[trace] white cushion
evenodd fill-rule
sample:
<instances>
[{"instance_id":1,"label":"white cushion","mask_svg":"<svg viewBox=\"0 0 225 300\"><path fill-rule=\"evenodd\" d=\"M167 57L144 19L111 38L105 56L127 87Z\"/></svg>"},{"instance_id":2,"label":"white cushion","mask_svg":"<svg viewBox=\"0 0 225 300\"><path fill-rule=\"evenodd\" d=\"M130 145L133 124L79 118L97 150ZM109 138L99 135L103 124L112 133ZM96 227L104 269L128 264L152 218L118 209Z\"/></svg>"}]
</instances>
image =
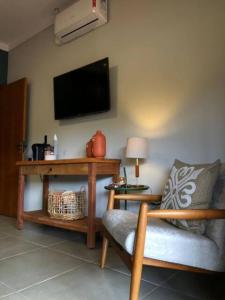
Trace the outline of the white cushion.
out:
<instances>
[{"instance_id":1,"label":"white cushion","mask_svg":"<svg viewBox=\"0 0 225 300\"><path fill-rule=\"evenodd\" d=\"M147 228L144 255L146 257L196 267L214 271L225 271L225 262L220 255L219 250L215 242L209 238L205 236L181 229L160 219L152 219L148 224ZM107 229L118 243L129 253L133 254L133 248L135 232L137 221L137 215L131 212L122 210L118 210L110 210L105 213L103 217L103 223Z\"/></svg>"},{"instance_id":2,"label":"white cushion","mask_svg":"<svg viewBox=\"0 0 225 300\"><path fill-rule=\"evenodd\" d=\"M220 250L220 254L223 255L225 261L225 219L212 219L207 222L206 235L207 236L211 239L215 241ZM212 203L210 204L210 208L217 209L225 209L225 164L223 164L220 176L218 178L214 188L214 191L212 199Z\"/></svg>"}]
</instances>

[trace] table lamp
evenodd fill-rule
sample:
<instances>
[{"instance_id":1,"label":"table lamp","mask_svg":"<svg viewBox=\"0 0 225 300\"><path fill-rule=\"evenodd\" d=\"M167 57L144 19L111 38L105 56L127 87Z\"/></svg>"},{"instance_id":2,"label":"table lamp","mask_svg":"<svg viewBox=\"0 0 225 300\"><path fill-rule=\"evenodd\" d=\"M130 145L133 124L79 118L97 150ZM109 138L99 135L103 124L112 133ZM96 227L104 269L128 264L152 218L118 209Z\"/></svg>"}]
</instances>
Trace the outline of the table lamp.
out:
<instances>
[{"instance_id":1,"label":"table lamp","mask_svg":"<svg viewBox=\"0 0 225 300\"><path fill-rule=\"evenodd\" d=\"M138 179L139 175L139 159L142 158L147 158L148 152L148 143L146 138L136 137L130 137L132 138L128 138L126 150L126 157L129 158L134 158L136 159L135 172L136 179Z\"/></svg>"}]
</instances>

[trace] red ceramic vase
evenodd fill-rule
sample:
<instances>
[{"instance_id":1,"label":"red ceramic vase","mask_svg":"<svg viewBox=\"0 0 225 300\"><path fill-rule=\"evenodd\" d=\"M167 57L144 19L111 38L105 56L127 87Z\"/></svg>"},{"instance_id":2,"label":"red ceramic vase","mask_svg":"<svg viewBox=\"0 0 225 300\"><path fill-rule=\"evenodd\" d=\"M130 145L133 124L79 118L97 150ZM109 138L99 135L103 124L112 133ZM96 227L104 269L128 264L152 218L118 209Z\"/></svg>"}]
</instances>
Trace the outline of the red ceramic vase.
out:
<instances>
[{"instance_id":1,"label":"red ceramic vase","mask_svg":"<svg viewBox=\"0 0 225 300\"><path fill-rule=\"evenodd\" d=\"M97 131L96 132L94 136L93 134L92 141L92 153L94 157L99 158L104 158L106 154L106 139L103 133L99 130Z\"/></svg>"}]
</instances>

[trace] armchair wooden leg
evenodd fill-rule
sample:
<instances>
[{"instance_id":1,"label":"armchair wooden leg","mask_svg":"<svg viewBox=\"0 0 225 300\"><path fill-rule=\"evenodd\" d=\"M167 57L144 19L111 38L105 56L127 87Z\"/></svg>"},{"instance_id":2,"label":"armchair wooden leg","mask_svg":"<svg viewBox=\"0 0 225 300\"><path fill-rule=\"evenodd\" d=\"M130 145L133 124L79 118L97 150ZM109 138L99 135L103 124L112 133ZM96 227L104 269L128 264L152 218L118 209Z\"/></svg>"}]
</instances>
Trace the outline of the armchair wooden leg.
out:
<instances>
[{"instance_id":1,"label":"armchair wooden leg","mask_svg":"<svg viewBox=\"0 0 225 300\"><path fill-rule=\"evenodd\" d=\"M101 268L104 268L106 260L107 252L108 248L108 244L109 244L108 240L104 235L103 233L103 240L102 249L100 265ZM114 207L114 200L115 190L111 190L109 194L108 204L107 206L107 210L113 209Z\"/></svg>"},{"instance_id":2,"label":"armchair wooden leg","mask_svg":"<svg viewBox=\"0 0 225 300\"><path fill-rule=\"evenodd\" d=\"M107 253L108 247L108 243L109 245L108 239L105 237L103 237L102 251L101 256L100 267L103 268L104 268L106 260Z\"/></svg>"},{"instance_id":3,"label":"armchair wooden leg","mask_svg":"<svg viewBox=\"0 0 225 300\"><path fill-rule=\"evenodd\" d=\"M138 264L140 265L133 266L131 278L130 291L130 300L138 300L139 296L139 292L141 283L141 278L143 265L142 264Z\"/></svg>"},{"instance_id":4,"label":"armchair wooden leg","mask_svg":"<svg viewBox=\"0 0 225 300\"><path fill-rule=\"evenodd\" d=\"M147 203L143 202L141 206L139 214L138 223L137 227L135 244L134 249L134 256L133 260L132 273L130 289L130 300L138 300L141 281L142 270L143 266L143 262L144 248L146 231L147 221L147 215L148 207Z\"/></svg>"}]
</instances>

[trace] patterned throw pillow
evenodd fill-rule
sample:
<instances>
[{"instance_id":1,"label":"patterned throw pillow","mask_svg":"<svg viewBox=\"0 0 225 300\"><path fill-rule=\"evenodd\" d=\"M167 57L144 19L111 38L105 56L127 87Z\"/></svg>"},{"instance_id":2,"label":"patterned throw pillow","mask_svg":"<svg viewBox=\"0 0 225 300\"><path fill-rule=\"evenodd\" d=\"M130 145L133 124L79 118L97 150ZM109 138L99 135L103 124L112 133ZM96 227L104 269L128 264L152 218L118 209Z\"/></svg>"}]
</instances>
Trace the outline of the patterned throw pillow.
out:
<instances>
[{"instance_id":1,"label":"patterned throw pillow","mask_svg":"<svg viewBox=\"0 0 225 300\"><path fill-rule=\"evenodd\" d=\"M212 196L213 188L219 173L220 167L220 161L218 160L211 164L203 164L195 165L187 164L176 159L173 165L167 182L165 186L161 204L160 209L207 209L211 200ZM190 230L197 233L202 234L205 232L205 221L193 220L180 220L170 219L166 221L168 221L182 229Z\"/></svg>"}]
</instances>

